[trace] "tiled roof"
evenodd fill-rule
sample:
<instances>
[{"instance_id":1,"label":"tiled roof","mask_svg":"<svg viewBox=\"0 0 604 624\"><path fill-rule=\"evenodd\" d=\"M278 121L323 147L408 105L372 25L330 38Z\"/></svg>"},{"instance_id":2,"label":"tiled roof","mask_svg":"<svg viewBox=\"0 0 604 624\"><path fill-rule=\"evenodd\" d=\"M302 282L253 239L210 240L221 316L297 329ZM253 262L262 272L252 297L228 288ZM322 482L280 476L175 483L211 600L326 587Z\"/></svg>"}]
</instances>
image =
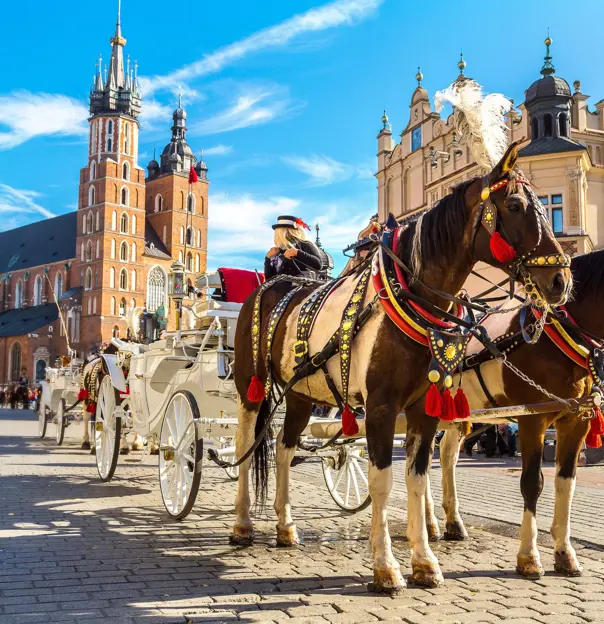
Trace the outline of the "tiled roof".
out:
<instances>
[{"instance_id":1,"label":"tiled roof","mask_svg":"<svg viewBox=\"0 0 604 624\"><path fill-rule=\"evenodd\" d=\"M18 336L30 333L49 325L58 319L58 310L55 303L48 304L22 309L13 309L0 314L0 337Z\"/></svg>"},{"instance_id":2,"label":"tiled roof","mask_svg":"<svg viewBox=\"0 0 604 624\"><path fill-rule=\"evenodd\" d=\"M76 257L76 245L77 213L74 211L58 217L47 219L11 230L0 233L0 273L5 273L72 259Z\"/></svg>"},{"instance_id":3,"label":"tiled roof","mask_svg":"<svg viewBox=\"0 0 604 624\"><path fill-rule=\"evenodd\" d=\"M586 150L586 147L569 139L560 137L553 138L547 137L542 137L532 141L518 152L519 157L539 155L554 153L559 153L575 151Z\"/></svg>"},{"instance_id":4,"label":"tiled roof","mask_svg":"<svg viewBox=\"0 0 604 624\"><path fill-rule=\"evenodd\" d=\"M145 220L145 246L144 255L157 258L170 260L171 258L167 248L153 228L148 219Z\"/></svg>"}]
</instances>

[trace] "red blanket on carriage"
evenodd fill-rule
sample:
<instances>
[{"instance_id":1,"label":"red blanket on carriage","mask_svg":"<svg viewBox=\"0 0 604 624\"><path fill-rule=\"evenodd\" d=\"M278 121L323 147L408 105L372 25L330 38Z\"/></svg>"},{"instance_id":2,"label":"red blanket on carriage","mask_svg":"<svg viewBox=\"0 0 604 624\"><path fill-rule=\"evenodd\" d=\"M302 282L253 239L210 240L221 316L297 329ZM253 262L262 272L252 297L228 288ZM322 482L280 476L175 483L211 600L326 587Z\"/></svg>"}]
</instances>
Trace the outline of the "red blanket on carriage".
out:
<instances>
[{"instance_id":1,"label":"red blanket on carriage","mask_svg":"<svg viewBox=\"0 0 604 624\"><path fill-rule=\"evenodd\" d=\"M235 303L241 303L265 281L264 274L248 270L229 268L219 268L218 270L222 286L222 300Z\"/></svg>"}]
</instances>

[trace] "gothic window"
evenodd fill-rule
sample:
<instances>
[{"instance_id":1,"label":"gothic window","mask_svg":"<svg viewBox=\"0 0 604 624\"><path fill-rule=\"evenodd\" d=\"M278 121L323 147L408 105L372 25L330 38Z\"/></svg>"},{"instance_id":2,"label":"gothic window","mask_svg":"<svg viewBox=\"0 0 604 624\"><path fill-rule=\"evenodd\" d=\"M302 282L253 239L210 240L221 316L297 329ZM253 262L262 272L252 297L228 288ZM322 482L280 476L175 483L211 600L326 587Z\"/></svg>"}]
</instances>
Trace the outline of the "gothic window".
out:
<instances>
[{"instance_id":1,"label":"gothic window","mask_svg":"<svg viewBox=\"0 0 604 624\"><path fill-rule=\"evenodd\" d=\"M114 184L114 203L118 204L118 189L117 184Z\"/></svg>"},{"instance_id":2,"label":"gothic window","mask_svg":"<svg viewBox=\"0 0 604 624\"><path fill-rule=\"evenodd\" d=\"M184 193L185 192L181 191L181 205L180 207L183 211L184 209Z\"/></svg>"},{"instance_id":3,"label":"gothic window","mask_svg":"<svg viewBox=\"0 0 604 624\"><path fill-rule=\"evenodd\" d=\"M94 221L93 214L94 213L90 212L87 215L86 232L91 234L94 230Z\"/></svg>"},{"instance_id":4,"label":"gothic window","mask_svg":"<svg viewBox=\"0 0 604 624\"><path fill-rule=\"evenodd\" d=\"M130 287L132 291L136 291L136 283L137 275L136 270L132 270L131 275L131 282Z\"/></svg>"},{"instance_id":5,"label":"gothic window","mask_svg":"<svg viewBox=\"0 0 604 624\"><path fill-rule=\"evenodd\" d=\"M89 239L86 244L86 248L85 257L86 261L89 262L92 260L92 243Z\"/></svg>"},{"instance_id":6,"label":"gothic window","mask_svg":"<svg viewBox=\"0 0 604 624\"><path fill-rule=\"evenodd\" d=\"M83 262L85 257L84 254L84 244L82 241L81 246L81 254L80 252L81 261Z\"/></svg>"},{"instance_id":7,"label":"gothic window","mask_svg":"<svg viewBox=\"0 0 604 624\"><path fill-rule=\"evenodd\" d=\"M107 141L107 150L108 152L112 152L113 150L113 142L111 137L109 137Z\"/></svg>"},{"instance_id":8,"label":"gothic window","mask_svg":"<svg viewBox=\"0 0 604 624\"><path fill-rule=\"evenodd\" d=\"M532 140L536 140L537 139L539 135L538 126L538 119L534 116L531 121L531 136Z\"/></svg>"},{"instance_id":9,"label":"gothic window","mask_svg":"<svg viewBox=\"0 0 604 624\"><path fill-rule=\"evenodd\" d=\"M90 175L89 177L90 181L95 180L96 178L96 162L94 161L92 161L90 167Z\"/></svg>"},{"instance_id":10,"label":"gothic window","mask_svg":"<svg viewBox=\"0 0 604 624\"><path fill-rule=\"evenodd\" d=\"M552 137L553 129L553 124L552 115L548 113L546 114L545 114L543 119L544 121L544 136L547 137Z\"/></svg>"},{"instance_id":11,"label":"gothic window","mask_svg":"<svg viewBox=\"0 0 604 624\"><path fill-rule=\"evenodd\" d=\"M128 261L128 245L126 241L121 242L120 251L120 260L126 262Z\"/></svg>"},{"instance_id":12,"label":"gothic window","mask_svg":"<svg viewBox=\"0 0 604 624\"><path fill-rule=\"evenodd\" d=\"M184 252L180 251L178 253L178 259L181 264L183 261L183 253Z\"/></svg>"},{"instance_id":13,"label":"gothic window","mask_svg":"<svg viewBox=\"0 0 604 624\"><path fill-rule=\"evenodd\" d=\"M205 206L204 205L204 198L202 197L200 198L201 206L201 215L204 215Z\"/></svg>"},{"instance_id":14,"label":"gothic window","mask_svg":"<svg viewBox=\"0 0 604 624\"><path fill-rule=\"evenodd\" d=\"M119 311L119 315L123 317L125 317L126 313L126 300L127 299L123 298L120 300Z\"/></svg>"},{"instance_id":15,"label":"gothic window","mask_svg":"<svg viewBox=\"0 0 604 624\"><path fill-rule=\"evenodd\" d=\"M99 259L100 257L100 239L97 239L96 244L96 258Z\"/></svg>"},{"instance_id":16,"label":"gothic window","mask_svg":"<svg viewBox=\"0 0 604 624\"><path fill-rule=\"evenodd\" d=\"M131 245L131 260L132 262L136 262L136 258L137 252L136 244L134 241Z\"/></svg>"},{"instance_id":17,"label":"gothic window","mask_svg":"<svg viewBox=\"0 0 604 624\"><path fill-rule=\"evenodd\" d=\"M161 212L163 209L163 199L161 195L157 194L155 198L155 212Z\"/></svg>"},{"instance_id":18,"label":"gothic window","mask_svg":"<svg viewBox=\"0 0 604 624\"><path fill-rule=\"evenodd\" d=\"M92 297L88 297L87 304L87 314L90 315L92 314Z\"/></svg>"},{"instance_id":19,"label":"gothic window","mask_svg":"<svg viewBox=\"0 0 604 624\"><path fill-rule=\"evenodd\" d=\"M196 213L195 212L195 198L194 196L191 192L188 196L187 201L187 211L192 214Z\"/></svg>"},{"instance_id":20,"label":"gothic window","mask_svg":"<svg viewBox=\"0 0 604 624\"><path fill-rule=\"evenodd\" d=\"M566 114L567 113L561 113L559 116L559 136L564 137L568 137L568 118Z\"/></svg>"},{"instance_id":21,"label":"gothic window","mask_svg":"<svg viewBox=\"0 0 604 624\"><path fill-rule=\"evenodd\" d=\"M110 313L111 315L115 315L116 311L116 299L115 297L111 297L110 306Z\"/></svg>"},{"instance_id":22,"label":"gothic window","mask_svg":"<svg viewBox=\"0 0 604 624\"><path fill-rule=\"evenodd\" d=\"M135 192L136 193L135 198L135 206L138 207L139 207L139 192L137 188Z\"/></svg>"},{"instance_id":23,"label":"gothic window","mask_svg":"<svg viewBox=\"0 0 604 624\"><path fill-rule=\"evenodd\" d=\"M197 247L201 248L201 231L200 228L197 232Z\"/></svg>"},{"instance_id":24,"label":"gothic window","mask_svg":"<svg viewBox=\"0 0 604 624\"><path fill-rule=\"evenodd\" d=\"M128 215L125 213L123 213L120 220L120 232L123 233L128 233Z\"/></svg>"},{"instance_id":25,"label":"gothic window","mask_svg":"<svg viewBox=\"0 0 604 624\"><path fill-rule=\"evenodd\" d=\"M55 277L54 288L54 293L57 299L61 297L63 293L63 279L61 271L57 272L57 273Z\"/></svg>"},{"instance_id":26,"label":"gothic window","mask_svg":"<svg viewBox=\"0 0 604 624\"><path fill-rule=\"evenodd\" d=\"M163 270L159 266L155 266L149 273L147 287L147 309L152 312L158 309L161 305L165 305L166 297L166 276Z\"/></svg>"},{"instance_id":27,"label":"gothic window","mask_svg":"<svg viewBox=\"0 0 604 624\"><path fill-rule=\"evenodd\" d=\"M129 124L125 124L125 128L124 135L125 135L124 142L124 153L129 154L130 125ZM128 179L125 176L124 179Z\"/></svg>"},{"instance_id":28,"label":"gothic window","mask_svg":"<svg viewBox=\"0 0 604 624\"><path fill-rule=\"evenodd\" d=\"M189 271L193 271L192 256L191 252L189 252L187 253L186 262L186 270Z\"/></svg>"},{"instance_id":29,"label":"gothic window","mask_svg":"<svg viewBox=\"0 0 604 624\"><path fill-rule=\"evenodd\" d=\"M85 290L91 290L92 288L92 272L91 268L86 269L85 280Z\"/></svg>"},{"instance_id":30,"label":"gothic window","mask_svg":"<svg viewBox=\"0 0 604 624\"><path fill-rule=\"evenodd\" d=\"M165 245L166 240L167 230L167 226L165 225L163 226L162 235L162 241Z\"/></svg>"},{"instance_id":31,"label":"gothic window","mask_svg":"<svg viewBox=\"0 0 604 624\"><path fill-rule=\"evenodd\" d=\"M93 299L93 314L96 314L97 310L97 299L95 296Z\"/></svg>"},{"instance_id":32,"label":"gothic window","mask_svg":"<svg viewBox=\"0 0 604 624\"><path fill-rule=\"evenodd\" d=\"M191 247L194 243L194 239L193 228L189 227L187 228L186 237L186 244Z\"/></svg>"},{"instance_id":33,"label":"gothic window","mask_svg":"<svg viewBox=\"0 0 604 624\"><path fill-rule=\"evenodd\" d=\"M136 215L133 215L131 218L131 233L134 235L136 235L136 228L137 224Z\"/></svg>"},{"instance_id":34,"label":"gothic window","mask_svg":"<svg viewBox=\"0 0 604 624\"><path fill-rule=\"evenodd\" d=\"M95 188L92 184L89 189L88 204L89 206L93 206L96 203L95 198Z\"/></svg>"},{"instance_id":35,"label":"gothic window","mask_svg":"<svg viewBox=\"0 0 604 624\"><path fill-rule=\"evenodd\" d=\"M82 234L86 234L86 215L82 215Z\"/></svg>"},{"instance_id":36,"label":"gothic window","mask_svg":"<svg viewBox=\"0 0 604 624\"><path fill-rule=\"evenodd\" d=\"M111 259L115 259L116 253L116 243L115 239L112 239L111 244L111 250L110 255Z\"/></svg>"},{"instance_id":37,"label":"gothic window","mask_svg":"<svg viewBox=\"0 0 604 624\"><path fill-rule=\"evenodd\" d=\"M36 306L41 305L42 301L42 277L39 275L37 275L34 282L34 298L33 305Z\"/></svg>"},{"instance_id":38,"label":"gothic window","mask_svg":"<svg viewBox=\"0 0 604 624\"><path fill-rule=\"evenodd\" d=\"M122 176L124 180L129 180L129 164L127 161L123 163L122 172Z\"/></svg>"},{"instance_id":39,"label":"gothic window","mask_svg":"<svg viewBox=\"0 0 604 624\"><path fill-rule=\"evenodd\" d=\"M128 278L127 271L124 267L120 272L120 281L119 286L120 290L127 290L128 284Z\"/></svg>"},{"instance_id":40,"label":"gothic window","mask_svg":"<svg viewBox=\"0 0 604 624\"><path fill-rule=\"evenodd\" d=\"M107 126L107 152L112 152L113 150L113 121L109 119Z\"/></svg>"},{"instance_id":41,"label":"gothic window","mask_svg":"<svg viewBox=\"0 0 604 624\"><path fill-rule=\"evenodd\" d=\"M130 204L128 202L129 200L129 196L128 189L127 187L123 187L121 193L121 204L126 206Z\"/></svg>"},{"instance_id":42,"label":"gothic window","mask_svg":"<svg viewBox=\"0 0 604 624\"><path fill-rule=\"evenodd\" d=\"M180 244L184 244L185 237L185 233L184 226L181 226L180 231Z\"/></svg>"},{"instance_id":43,"label":"gothic window","mask_svg":"<svg viewBox=\"0 0 604 624\"><path fill-rule=\"evenodd\" d=\"M198 254L196 254L195 263L195 270L198 274L200 270L200 255Z\"/></svg>"},{"instance_id":44,"label":"gothic window","mask_svg":"<svg viewBox=\"0 0 604 624\"><path fill-rule=\"evenodd\" d=\"M96 228L94 228L98 231L100 228L100 213L98 210L96 213Z\"/></svg>"},{"instance_id":45,"label":"gothic window","mask_svg":"<svg viewBox=\"0 0 604 624\"><path fill-rule=\"evenodd\" d=\"M109 274L109 287L111 288L115 288L115 268L111 266Z\"/></svg>"},{"instance_id":46,"label":"gothic window","mask_svg":"<svg viewBox=\"0 0 604 624\"><path fill-rule=\"evenodd\" d=\"M21 347L19 342L15 342L11 350L11 379L14 381L18 381L20 377L21 369Z\"/></svg>"},{"instance_id":47,"label":"gothic window","mask_svg":"<svg viewBox=\"0 0 604 624\"><path fill-rule=\"evenodd\" d=\"M112 216L112 230L115 231L116 231L117 227L117 212L115 211L113 211Z\"/></svg>"}]
</instances>

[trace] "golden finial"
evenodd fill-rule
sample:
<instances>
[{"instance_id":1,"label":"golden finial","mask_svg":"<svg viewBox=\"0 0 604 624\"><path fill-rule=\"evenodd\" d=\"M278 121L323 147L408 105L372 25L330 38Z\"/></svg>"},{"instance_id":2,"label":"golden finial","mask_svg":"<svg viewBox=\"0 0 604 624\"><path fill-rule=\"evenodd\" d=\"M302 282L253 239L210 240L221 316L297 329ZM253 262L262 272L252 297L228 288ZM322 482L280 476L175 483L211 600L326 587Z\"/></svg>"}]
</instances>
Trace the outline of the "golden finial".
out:
<instances>
[{"instance_id":1,"label":"golden finial","mask_svg":"<svg viewBox=\"0 0 604 624\"><path fill-rule=\"evenodd\" d=\"M419 86L421 86L422 81L424 76L423 75L421 71L419 66L418 65L418 70L416 75L415 77Z\"/></svg>"},{"instance_id":2,"label":"golden finial","mask_svg":"<svg viewBox=\"0 0 604 624\"><path fill-rule=\"evenodd\" d=\"M460 75L464 75L464 71L467 65L465 61L463 56L463 52L461 52L460 55L460 59L457 65L460 71Z\"/></svg>"},{"instance_id":3,"label":"golden finial","mask_svg":"<svg viewBox=\"0 0 604 624\"><path fill-rule=\"evenodd\" d=\"M390 126L388 117L386 113L386 110L384 110L381 120L383 124L383 129L385 130L389 129Z\"/></svg>"}]
</instances>

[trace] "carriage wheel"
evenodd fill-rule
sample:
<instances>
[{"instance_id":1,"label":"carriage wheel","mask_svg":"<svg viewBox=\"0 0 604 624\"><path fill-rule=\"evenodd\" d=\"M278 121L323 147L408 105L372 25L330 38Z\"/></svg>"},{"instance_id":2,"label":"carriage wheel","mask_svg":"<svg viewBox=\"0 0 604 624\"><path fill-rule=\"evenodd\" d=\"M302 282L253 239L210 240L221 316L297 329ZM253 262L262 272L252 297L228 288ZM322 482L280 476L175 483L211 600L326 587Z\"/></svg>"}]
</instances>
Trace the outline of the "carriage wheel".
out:
<instances>
[{"instance_id":1,"label":"carriage wheel","mask_svg":"<svg viewBox=\"0 0 604 624\"><path fill-rule=\"evenodd\" d=\"M38 423L39 427L38 428L39 436L42 440L45 436L47 427L47 414L46 407L45 403L41 399L38 411Z\"/></svg>"},{"instance_id":2,"label":"carriage wheel","mask_svg":"<svg viewBox=\"0 0 604 624\"><path fill-rule=\"evenodd\" d=\"M58 405L56 417L56 442L58 446L62 445L64 438L65 431L67 422L65 411L66 404L65 399L61 398Z\"/></svg>"},{"instance_id":3,"label":"carriage wheel","mask_svg":"<svg viewBox=\"0 0 604 624\"><path fill-rule=\"evenodd\" d=\"M337 456L324 457L322 463L324 478L331 497L340 508L351 513L356 513L366 508L371 502L368 484L368 474L369 462L366 456L364 447L342 444L336 446Z\"/></svg>"},{"instance_id":4,"label":"carriage wheel","mask_svg":"<svg viewBox=\"0 0 604 624\"><path fill-rule=\"evenodd\" d=\"M100 479L104 482L111 480L115 471L118 459L121 433L121 420L116 417L116 409L119 399L119 392L114 388L110 375L104 375L101 381L96 409L94 429L94 439L96 463Z\"/></svg>"},{"instance_id":5,"label":"carriage wheel","mask_svg":"<svg viewBox=\"0 0 604 624\"><path fill-rule=\"evenodd\" d=\"M203 454L203 439L198 437L197 430L194 419L200 417L197 403L191 392L179 390L170 400L162 423L160 435L159 470L160 489L165 507L171 517L179 520L185 518L191 511L199 488L201 476L201 462Z\"/></svg>"},{"instance_id":6,"label":"carriage wheel","mask_svg":"<svg viewBox=\"0 0 604 624\"><path fill-rule=\"evenodd\" d=\"M234 481L237 481L239 477L239 465L234 467L228 467L224 468L225 472L230 479ZM220 438L220 444L222 448L232 447L234 444L234 439L230 438ZM231 463L237 462L237 458L235 452L231 455L222 455L221 458Z\"/></svg>"}]
</instances>

